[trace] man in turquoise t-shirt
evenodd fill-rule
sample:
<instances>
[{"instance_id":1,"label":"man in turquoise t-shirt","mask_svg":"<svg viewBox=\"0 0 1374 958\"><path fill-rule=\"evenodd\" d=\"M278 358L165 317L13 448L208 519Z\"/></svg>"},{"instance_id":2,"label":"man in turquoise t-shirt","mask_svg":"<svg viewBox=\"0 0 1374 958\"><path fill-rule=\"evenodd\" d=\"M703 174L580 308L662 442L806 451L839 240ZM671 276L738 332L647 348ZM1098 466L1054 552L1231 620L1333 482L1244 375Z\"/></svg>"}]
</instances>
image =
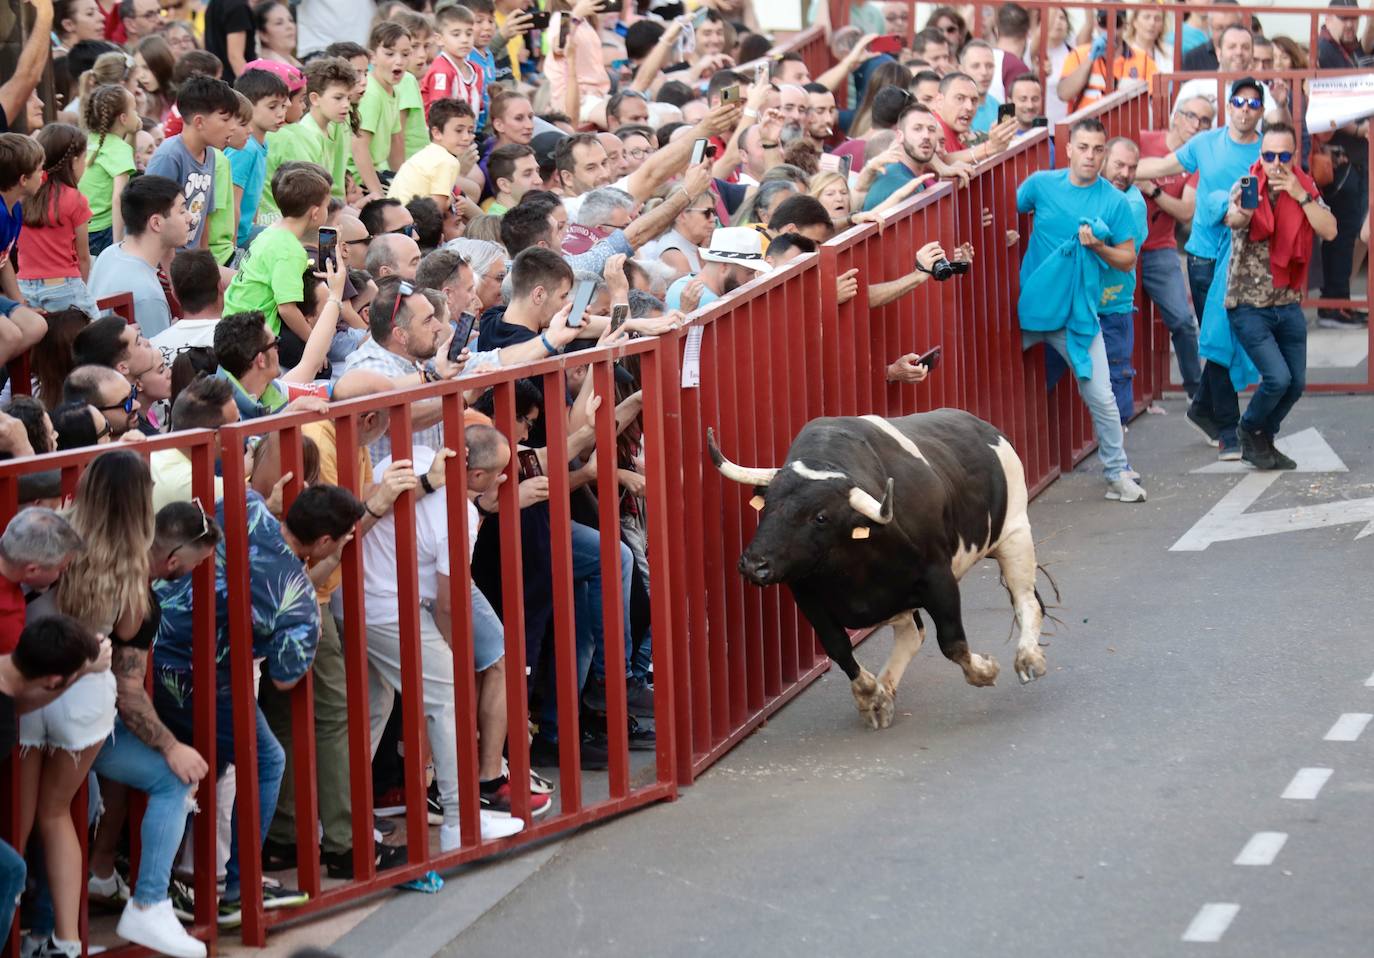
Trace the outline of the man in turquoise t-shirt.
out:
<instances>
[{"instance_id":1,"label":"man in turquoise t-shirt","mask_svg":"<svg viewBox=\"0 0 1374 958\"><path fill-rule=\"evenodd\" d=\"M1111 385L1123 426L1129 420L1134 410L1132 382L1135 373L1131 365L1134 341L1136 270L1134 266L1129 270L1108 269L1099 303L1099 318L1109 365ZM1108 142L1103 177L1125 196L1130 212L1132 237L1137 255L1148 234L1147 210L1144 198L1134 183L1136 167L1140 160L1140 148L1129 138L1117 137Z\"/></svg>"},{"instance_id":2,"label":"man in turquoise t-shirt","mask_svg":"<svg viewBox=\"0 0 1374 958\"><path fill-rule=\"evenodd\" d=\"M896 142L903 151L904 157L900 162L889 163L882 171L876 164L866 165L863 176L877 176L865 195L864 210L871 211L888 199L892 194L919 175L934 172L929 166L943 137L939 122L929 108L912 100L899 116L897 124L898 138Z\"/></svg>"},{"instance_id":3,"label":"man in turquoise t-shirt","mask_svg":"<svg viewBox=\"0 0 1374 958\"><path fill-rule=\"evenodd\" d=\"M1199 133L1174 152L1162 158L1141 160L1136 176L1139 181L1182 173L1198 173L1197 196L1204 196L1216 191L1229 191L1260 157L1260 138L1257 128L1263 114L1263 89L1257 80L1243 77L1232 84L1227 105L1227 127ZM1219 442L1221 459L1239 460L1241 452L1236 428L1240 418L1238 399L1227 368L1210 360L1205 363L1187 418L1213 442ZM1209 222L1195 216L1185 249L1191 295L1200 323L1215 271L1224 226L1220 220Z\"/></svg>"},{"instance_id":4,"label":"man in turquoise t-shirt","mask_svg":"<svg viewBox=\"0 0 1374 958\"><path fill-rule=\"evenodd\" d=\"M1017 306L1023 331L1023 349L1041 342L1059 352L1076 372L1080 395L1090 410L1108 488L1105 498L1123 502L1145 501L1146 494L1127 462L1122 423L1113 396L1105 344L1098 320L1098 302L1108 269L1126 271L1134 268L1137 243L1131 212L1123 193L1099 175L1106 156L1106 133L1097 119L1083 119L1070 129L1067 169L1032 173L1017 189L1017 206L1020 213L1034 214L1033 226L1021 267L1022 296ZM1063 293L1057 303L1040 302L1034 322L1028 315L1036 301L1027 297L1049 286ZM1105 230L1089 225L1098 219L1105 225ZM1089 303L1080 284L1093 294ZM1089 339L1086 330L1095 330Z\"/></svg>"}]
</instances>

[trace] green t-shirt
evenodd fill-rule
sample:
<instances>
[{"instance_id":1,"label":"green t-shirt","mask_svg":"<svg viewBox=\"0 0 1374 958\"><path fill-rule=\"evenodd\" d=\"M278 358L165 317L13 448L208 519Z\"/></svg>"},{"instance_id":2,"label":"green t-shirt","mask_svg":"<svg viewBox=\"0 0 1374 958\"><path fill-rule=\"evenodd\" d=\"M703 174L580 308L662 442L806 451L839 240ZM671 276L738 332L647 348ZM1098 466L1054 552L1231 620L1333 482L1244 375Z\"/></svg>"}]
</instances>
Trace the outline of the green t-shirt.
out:
<instances>
[{"instance_id":1,"label":"green t-shirt","mask_svg":"<svg viewBox=\"0 0 1374 958\"><path fill-rule=\"evenodd\" d=\"M284 162L295 161L316 163L330 169L325 161L324 153L325 137L309 113L295 124L284 125L277 131L268 134L266 139L267 155L264 184L255 221L256 225L270 225L280 221L281 215L271 190L271 184L274 173Z\"/></svg>"},{"instance_id":2,"label":"green t-shirt","mask_svg":"<svg viewBox=\"0 0 1374 958\"><path fill-rule=\"evenodd\" d=\"M86 170L78 184L79 191L85 196L90 206L92 215L87 225L88 231L93 232L111 227L114 179L120 175L130 175L136 171L133 148L124 140L112 135L106 135L97 155L96 150L102 136L98 134L88 134L88 161Z\"/></svg>"},{"instance_id":3,"label":"green t-shirt","mask_svg":"<svg viewBox=\"0 0 1374 958\"><path fill-rule=\"evenodd\" d=\"M215 164L213 207L207 222L208 246L218 263L226 264L233 254L236 247L232 173L228 157L220 150L211 148Z\"/></svg>"},{"instance_id":4,"label":"green t-shirt","mask_svg":"<svg viewBox=\"0 0 1374 958\"><path fill-rule=\"evenodd\" d=\"M258 309L263 313L268 327L275 334L280 334L281 324L277 309L278 303L300 303L303 299L303 275L308 263L308 254L299 239L282 225L267 228L254 239L240 268L225 293L224 316Z\"/></svg>"},{"instance_id":5,"label":"green t-shirt","mask_svg":"<svg viewBox=\"0 0 1374 958\"><path fill-rule=\"evenodd\" d=\"M372 134L369 152L377 172L390 170L389 157L392 136L403 129L400 114L399 100L395 90L387 93L374 75L370 78L365 92L359 103L360 130Z\"/></svg>"},{"instance_id":6,"label":"green t-shirt","mask_svg":"<svg viewBox=\"0 0 1374 958\"><path fill-rule=\"evenodd\" d=\"M396 88L398 107L402 114L405 145L405 155L407 160L417 152L430 144L429 136L419 82L411 73L407 72Z\"/></svg>"}]
</instances>

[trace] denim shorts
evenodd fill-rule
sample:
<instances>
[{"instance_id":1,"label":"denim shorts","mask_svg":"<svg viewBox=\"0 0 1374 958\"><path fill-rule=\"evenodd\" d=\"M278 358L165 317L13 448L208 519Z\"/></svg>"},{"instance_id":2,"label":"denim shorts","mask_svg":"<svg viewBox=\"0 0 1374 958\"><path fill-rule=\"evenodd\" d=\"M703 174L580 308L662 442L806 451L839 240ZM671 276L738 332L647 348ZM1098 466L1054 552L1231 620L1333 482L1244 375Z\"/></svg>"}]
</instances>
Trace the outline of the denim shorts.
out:
<instances>
[{"instance_id":1,"label":"denim shorts","mask_svg":"<svg viewBox=\"0 0 1374 958\"><path fill-rule=\"evenodd\" d=\"M40 748L78 752L107 739L113 730L115 715L116 683L112 671L108 670L85 675L55 699L40 709L22 714L19 723L19 744L25 748Z\"/></svg>"},{"instance_id":2,"label":"denim shorts","mask_svg":"<svg viewBox=\"0 0 1374 958\"><path fill-rule=\"evenodd\" d=\"M82 310L94 319L100 315L95 299L84 282L78 277L66 278L61 284L50 285L41 280L18 280L18 286L29 306L50 313L74 307Z\"/></svg>"}]
</instances>

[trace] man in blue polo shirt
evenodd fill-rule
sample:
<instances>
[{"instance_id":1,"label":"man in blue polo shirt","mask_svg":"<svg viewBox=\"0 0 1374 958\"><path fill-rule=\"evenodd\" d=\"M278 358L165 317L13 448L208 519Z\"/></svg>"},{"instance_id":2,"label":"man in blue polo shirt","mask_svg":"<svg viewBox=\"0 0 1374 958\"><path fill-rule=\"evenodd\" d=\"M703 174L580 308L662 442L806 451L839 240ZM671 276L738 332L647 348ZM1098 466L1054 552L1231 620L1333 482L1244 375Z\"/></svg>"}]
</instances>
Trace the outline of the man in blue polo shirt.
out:
<instances>
[{"instance_id":1,"label":"man in blue polo shirt","mask_svg":"<svg viewBox=\"0 0 1374 958\"><path fill-rule=\"evenodd\" d=\"M1183 173L1198 173L1197 195L1202 196L1218 190L1228 192L1259 158L1261 140L1257 129L1263 114L1263 89L1257 79L1241 78L1232 85L1227 106L1229 123L1223 128L1201 132L1166 157L1141 160L1135 177L1139 181ZM1227 368L1209 359L1204 366L1199 385L1186 417L1214 443L1219 443L1221 460L1239 460L1241 451L1236 430L1240 416L1238 399ZM1200 318L1213 280L1224 224L1195 217L1186 247L1188 274L1194 308Z\"/></svg>"}]
</instances>

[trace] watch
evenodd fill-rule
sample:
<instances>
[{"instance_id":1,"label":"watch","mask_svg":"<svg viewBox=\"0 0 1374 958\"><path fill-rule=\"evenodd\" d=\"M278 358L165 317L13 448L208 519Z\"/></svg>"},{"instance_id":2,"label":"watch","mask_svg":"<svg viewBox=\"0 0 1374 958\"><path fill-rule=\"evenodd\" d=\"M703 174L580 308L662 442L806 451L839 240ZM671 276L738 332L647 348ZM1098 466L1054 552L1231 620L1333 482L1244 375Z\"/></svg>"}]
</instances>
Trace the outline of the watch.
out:
<instances>
[{"instance_id":1,"label":"watch","mask_svg":"<svg viewBox=\"0 0 1374 958\"><path fill-rule=\"evenodd\" d=\"M1162 188L1156 185L1153 191L1148 195L1150 199L1157 200L1158 198L1163 192Z\"/></svg>"},{"instance_id":2,"label":"watch","mask_svg":"<svg viewBox=\"0 0 1374 958\"><path fill-rule=\"evenodd\" d=\"M1309 194L1305 194L1303 199L1299 201L1300 207L1304 207L1309 204L1315 202L1315 198Z\"/></svg>"}]
</instances>

